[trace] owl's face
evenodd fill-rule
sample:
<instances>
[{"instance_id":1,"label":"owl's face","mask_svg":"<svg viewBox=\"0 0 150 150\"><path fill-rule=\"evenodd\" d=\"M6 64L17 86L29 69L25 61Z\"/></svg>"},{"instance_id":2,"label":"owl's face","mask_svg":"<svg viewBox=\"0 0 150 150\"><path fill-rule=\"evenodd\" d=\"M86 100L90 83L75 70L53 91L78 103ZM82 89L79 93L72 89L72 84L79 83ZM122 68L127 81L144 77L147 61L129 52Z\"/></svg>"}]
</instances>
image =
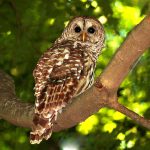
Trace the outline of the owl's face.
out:
<instances>
[{"instance_id":1,"label":"owl's face","mask_svg":"<svg viewBox=\"0 0 150 150\"><path fill-rule=\"evenodd\" d=\"M77 17L70 21L70 22L64 31L62 35L62 36L65 40L80 41L80 43L87 43L94 44L103 43L104 39L104 30L100 22L97 20L93 18L89 17Z\"/></svg>"}]
</instances>

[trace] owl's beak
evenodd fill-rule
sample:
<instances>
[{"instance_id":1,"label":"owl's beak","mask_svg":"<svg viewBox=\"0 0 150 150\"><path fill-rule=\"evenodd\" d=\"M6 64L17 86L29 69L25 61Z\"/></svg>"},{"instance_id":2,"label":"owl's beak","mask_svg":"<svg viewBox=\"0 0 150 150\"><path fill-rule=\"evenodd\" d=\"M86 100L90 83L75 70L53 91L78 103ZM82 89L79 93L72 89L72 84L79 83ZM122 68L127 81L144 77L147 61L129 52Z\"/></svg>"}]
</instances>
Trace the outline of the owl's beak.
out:
<instances>
[{"instance_id":1,"label":"owl's beak","mask_svg":"<svg viewBox=\"0 0 150 150\"><path fill-rule=\"evenodd\" d=\"M87 39L87 34L84 32L83 31L81 35L81 39L84 43Z\"/></svg>"}]
</instances>

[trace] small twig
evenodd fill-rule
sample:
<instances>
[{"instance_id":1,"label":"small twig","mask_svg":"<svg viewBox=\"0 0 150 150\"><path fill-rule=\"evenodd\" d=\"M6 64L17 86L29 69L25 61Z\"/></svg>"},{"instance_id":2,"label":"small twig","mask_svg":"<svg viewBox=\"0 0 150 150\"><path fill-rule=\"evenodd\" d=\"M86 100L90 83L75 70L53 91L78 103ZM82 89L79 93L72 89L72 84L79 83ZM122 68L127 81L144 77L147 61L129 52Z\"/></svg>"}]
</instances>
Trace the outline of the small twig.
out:
<instances>
[{"instance_id":1,"label":"small twig","mask_svg":"<svg viewBox=\"0 0 150 150\"><path fill-rule=\"evenodd\" d=\"M109 107L115 109L115 110L120 112L131 118L131 119L135 121L139 124L149 129L150 129L150 120L146 119L143 117L134 112L126 107L117 102L113 103L109 103L108 106Z\"/></svg>"}]
</instances>

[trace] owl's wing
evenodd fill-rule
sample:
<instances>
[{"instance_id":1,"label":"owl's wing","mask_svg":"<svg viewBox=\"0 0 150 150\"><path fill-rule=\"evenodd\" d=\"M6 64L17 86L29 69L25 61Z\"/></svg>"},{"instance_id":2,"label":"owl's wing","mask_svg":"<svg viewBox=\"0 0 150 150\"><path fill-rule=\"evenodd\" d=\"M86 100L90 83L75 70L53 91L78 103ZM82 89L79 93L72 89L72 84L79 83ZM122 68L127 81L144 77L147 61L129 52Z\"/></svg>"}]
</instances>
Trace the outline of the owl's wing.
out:
<instances>
[{"instance_id":1,"label":"owl's wing","mask_svg":"<svg viewBox=\"0 0 150 150\"><path fill-rule=\"evenodd\" d=\"M83 68L82 64L81 59L78 55L74 55L73 50L70 54L70 52L67 48L63 48L61 49L55 49L47 52L41 57L33 74L34 74L36 84L35 85L35 95L37 99L36 98L35 109L35 115L33 120L35 127L31 133L30 135L30 139L31 143L39 143L44 139L42 138L47 139L51 136L53 123L56 119L58 111L62 109L74 95L76 91L80 77L82 68Z\"/></svg>"}]
</instances>

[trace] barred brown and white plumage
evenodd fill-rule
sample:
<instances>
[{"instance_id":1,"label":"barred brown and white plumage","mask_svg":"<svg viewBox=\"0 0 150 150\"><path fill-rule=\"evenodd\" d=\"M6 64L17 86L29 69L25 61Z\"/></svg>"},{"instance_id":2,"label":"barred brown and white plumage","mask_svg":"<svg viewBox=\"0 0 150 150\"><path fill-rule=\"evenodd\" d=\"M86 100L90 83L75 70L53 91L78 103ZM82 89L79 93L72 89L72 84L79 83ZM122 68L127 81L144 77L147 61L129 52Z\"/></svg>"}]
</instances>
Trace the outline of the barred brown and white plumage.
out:
<instances>
[{"instance_id":1,"label":"barred brown and white plumage","mask_svg":"<svg viewBox=\"0 0 150 150\"><path fill-rule=\"evenodd\" d=\"M55 42L53 46L45 52L39 60L35 69L34 70L33 75L35 79L35 94L36 98L35 107L35 114L33 119L34 127L30 135L30 141L32 144L39 143L44 139L48 140L51 135L54 121L57 119L57 115L62 109L64 107L70 102L72 98L82 93L88 89L93 84L94 80L94 70L96 65L96 61L100 52L101 48L103 47L104 37L104 31L102 26L100 22L94 18L88 17L76 17L70 22L60 37Z\"/></svg>"}]
</instances>

